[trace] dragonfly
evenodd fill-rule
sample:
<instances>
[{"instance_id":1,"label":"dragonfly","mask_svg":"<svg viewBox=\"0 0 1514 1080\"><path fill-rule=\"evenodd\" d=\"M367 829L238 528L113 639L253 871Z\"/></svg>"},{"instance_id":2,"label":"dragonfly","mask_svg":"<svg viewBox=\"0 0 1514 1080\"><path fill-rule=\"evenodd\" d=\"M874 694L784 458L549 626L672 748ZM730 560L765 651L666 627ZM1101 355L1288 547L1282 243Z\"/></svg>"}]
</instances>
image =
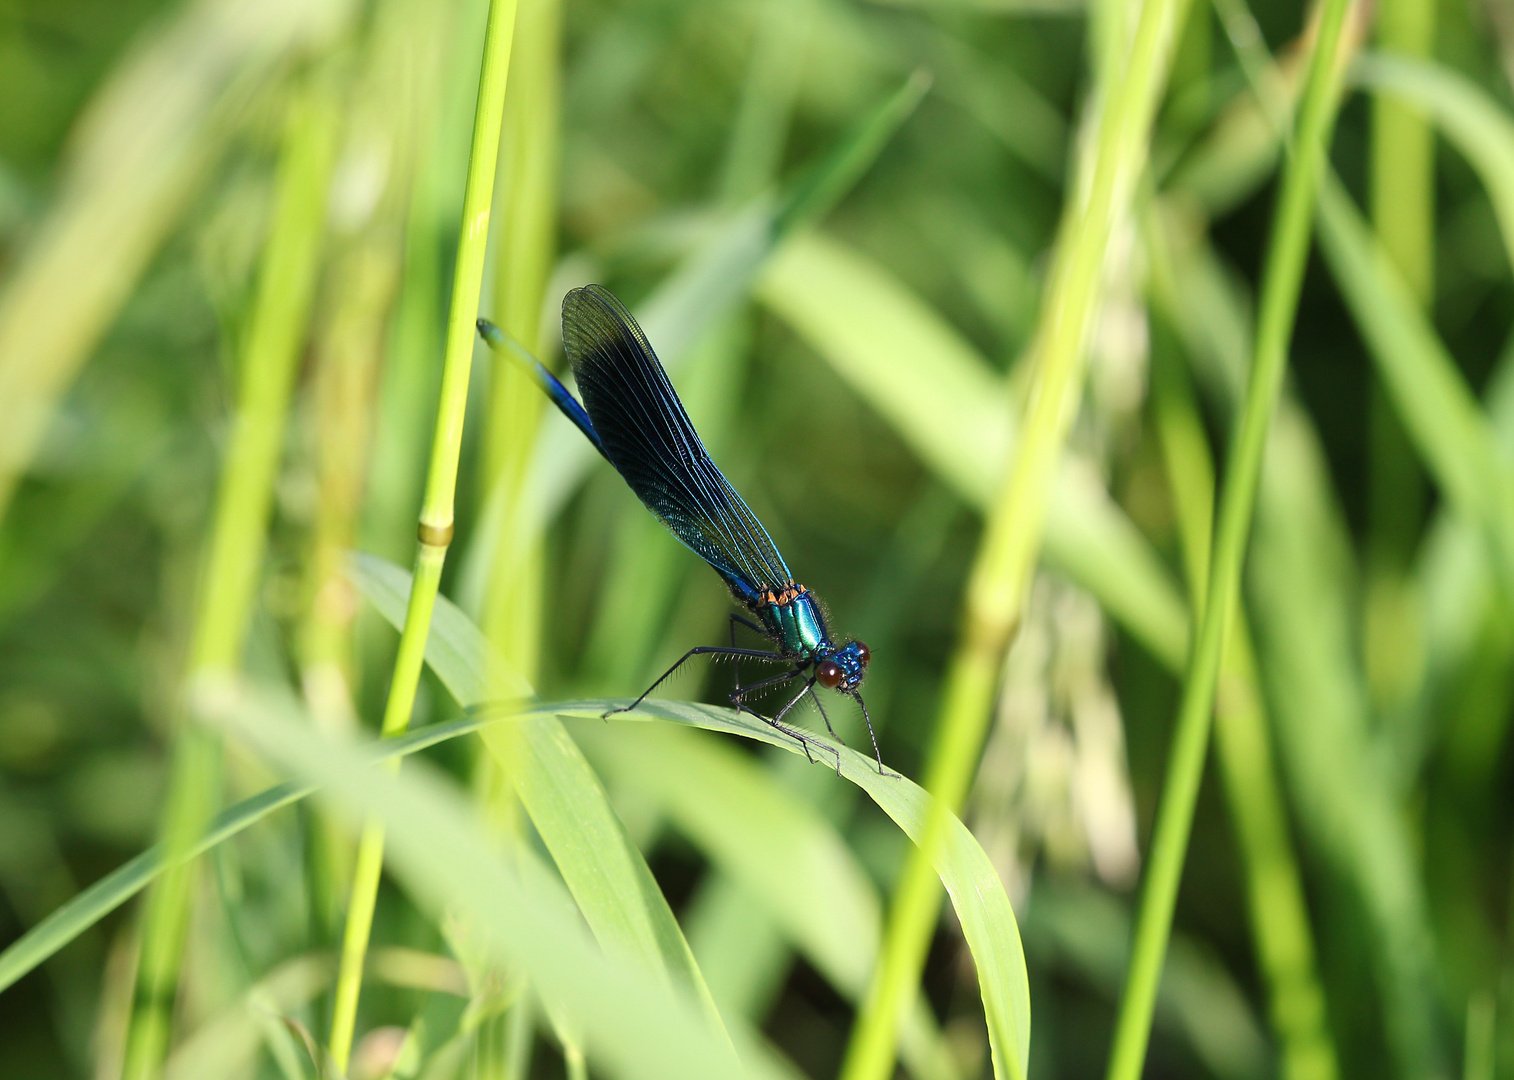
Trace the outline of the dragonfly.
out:
<instances>
[{"instance_id":1,"label":"dragonfly","mask_svg":"<svg viewBox=\"0 0 1514 1080\"><path fill-rule=\"evenodd\" d=\"M807 694L814 702L830 734L840 742L815 688L816 684L856 700L862 711L880 773L887 774L860 688L872 654L860 639L836 643L818 599L796 580L763 525L710 458L647 337L623 304L608 289L593 284L568 291L562 303L562 340L582 403L543 365L495 324L479 318L478 331L491 348L523 366L556 406L620 474L643 504L675 537L714 569L751 618L732 612L729 617L730 645L692 647L629 706L608 711L604 717L633 710L686 663L701 654L783 664L787 670L742 686L739 668L730 702L798 742L812 764L816 760L812 750L833 753L840 773L840 753L785 720ZM798 680L803 685L771 718L744 706L746 696ZM738 623L768 639L772 649L738 648L735 641Z\"/></svg>"}]
</instances>

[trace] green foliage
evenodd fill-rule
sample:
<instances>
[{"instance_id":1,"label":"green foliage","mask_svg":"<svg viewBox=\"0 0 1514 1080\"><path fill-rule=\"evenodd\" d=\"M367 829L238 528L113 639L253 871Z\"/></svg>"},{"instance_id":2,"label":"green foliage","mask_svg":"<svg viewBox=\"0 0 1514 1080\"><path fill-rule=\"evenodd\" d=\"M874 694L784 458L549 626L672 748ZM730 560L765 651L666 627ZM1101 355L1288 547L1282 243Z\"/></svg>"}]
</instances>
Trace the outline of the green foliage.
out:
<instances>
[{"instance_id":1,"label":"green foliage","mask_svg":"<svg viewBox=\"0 0 1514 1080\"><path fill-rule=\"evenodd\" d=\"M499 1080L554 1076L809 1076L971 1078L1514 1076L1507 735L1514 704L1514 90L1514 26L1495 5L1345 4L1070 0L517 0L24 0L0 25L0 1076ZM533 388L475 352L473 318L490 316L559 369L556 308L563 291L595 279L635 309L712 451L841 633L873 647L865 694L891 776L879 774L849 702L823 698L844 745L818 766L750 713L677 700L724 702L730 665L690 669L638 712L601 721L692 646L727 641L727 598ZM419 518L430 527L400 660Z\"/></svg>"}]
</instances>

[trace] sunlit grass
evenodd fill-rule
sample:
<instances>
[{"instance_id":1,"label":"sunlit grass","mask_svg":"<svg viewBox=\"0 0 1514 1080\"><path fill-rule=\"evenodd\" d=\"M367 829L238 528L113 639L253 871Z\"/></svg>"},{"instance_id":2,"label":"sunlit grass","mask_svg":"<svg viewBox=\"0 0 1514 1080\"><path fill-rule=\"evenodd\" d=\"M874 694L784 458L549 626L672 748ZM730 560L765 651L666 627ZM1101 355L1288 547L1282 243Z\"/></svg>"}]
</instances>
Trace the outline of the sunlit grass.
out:
<instances>
[{"instance_id":1,"label":"sunlit grass","mask_svg":"<svg viewBox=\"0 0 1514 1080\"><path fill-rule=\"evenodd\" d=\"M1423 1L957 3L150 0L111 11L57 0L0 26L0 651L0 1076L508 1079L556 1076L977 1077L1497 1077L1512 1069L1507 781L1514 650L1514 351L1507 347L1514 241L1513 24L1480 8ZM637 313L710 449L842 634L874 646L866 693L892 779L850 748L822 769L750 715L703 705L733 672L691 669L637 715L599 720L690 647L725 640L727 597L527 382L475 349L473 318L488 315L558 370L558 302L585 281L605 282ZM861 715L830 717L855 749Z\"/></svg>"}]
</instances>

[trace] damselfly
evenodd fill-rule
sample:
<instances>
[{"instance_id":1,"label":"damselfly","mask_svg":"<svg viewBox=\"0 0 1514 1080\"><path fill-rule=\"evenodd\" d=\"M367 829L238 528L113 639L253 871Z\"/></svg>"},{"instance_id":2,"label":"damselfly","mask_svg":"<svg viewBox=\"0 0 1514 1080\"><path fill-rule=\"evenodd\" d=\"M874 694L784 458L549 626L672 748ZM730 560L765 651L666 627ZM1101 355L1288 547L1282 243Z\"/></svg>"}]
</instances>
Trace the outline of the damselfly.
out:
<instances>
[{"instance_id":1,"label":"damselfly","mask_svg":"<svg viewBox=\"0 0 1514 1080\"><path fill-rule=\"evenodd\" d=\"M803 686L773 717L753 714L799 743L812 762L811 749L832 749L840 772L839 753L784 720L807 694L814 701L830 733L838 739L814 687L816 683L855 699L862 709L880 772L885 772L860 688L871 656L867 645L854 639L837 646L814 594L796 581L764 527L711 460L646 336L619 300L602 286L592 285L570 291L563 300L563 344L582 399L582 405L555 376L492 323L480 318L477 328L490 346L523 364L544 391L626 481L638 498L679 540L713 567L754 620L730 614L731 646L700 646L689 650L629 706L604 715L633 710L692 657L709 654L787 664L789 670L744 686L738 682L729 699L740 712L745 696L802 678ZM735 647L737 623L767 637L776 648L763 650Z\"/></svg>"}]
</instances>

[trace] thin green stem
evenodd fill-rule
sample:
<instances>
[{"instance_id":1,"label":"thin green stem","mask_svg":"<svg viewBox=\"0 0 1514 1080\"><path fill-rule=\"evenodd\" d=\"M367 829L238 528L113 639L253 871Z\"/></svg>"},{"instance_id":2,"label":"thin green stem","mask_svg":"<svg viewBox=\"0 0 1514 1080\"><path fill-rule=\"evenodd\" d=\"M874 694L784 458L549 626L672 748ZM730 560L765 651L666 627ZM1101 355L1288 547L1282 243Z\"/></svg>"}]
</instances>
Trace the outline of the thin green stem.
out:
<instances>
[{"instance_id":1,"label":"thin green stem","mask_svg":"<svg viewBox=\"0 0 1514 1080\"><path fill-rule=\"evenodd\" d=\"M1418 638L1405 628L1416 624L1415 595L1407 574L1427 503L1427 482L1410 437L1381 378L1375 379L1368 405L1369 455L1367 573L1364 619L1364 654L1369 692L1379 710L1392 711L1414 695L1416 675L1424 669L1418 654ZM1435 140L1427 118L1412 106L1386 93L1373 96L1370 199L1373 224L1386 252L1423 310L1433 302L1435 243ZM1432 52L1435 21L1434 0L1381 0L1376 9L1377 45L1384 52L1426 59Z\"/></svg>"},{"instance_id":2,"label":"thin green stem","mask_svg":"<svg viewBox=\"0 0 1514 1080\"><path fill-rule=\"evenodd\" d=\"M158 1075L168 1043L195 875L195 864L174 857L191 846L213 816L219 788L220 744L216 736L191 723L194 694L237 669L267 538L267 524L283 438L291 388L317 276L338 113L329 88L319 77L298 85L288 106L280 160L273 228L262 261L241 371L237 411L220 483L188 660L186 714L178 725L162 832L172 869L153 887L145 909L136 1003L129 1029L123 1075L129 1080L142 1080Z\"/></svg>"},{"instance_id":3,"label":"thin green stem","mask_svg":"<svg viewBox=\"0 0 1514 1080\"><path fill-rule=\"evenodd\" d=\"M1273 749L1246 621L1239 607L1226 641L1215 705L1216 749L1245 872L1249 916L1259 963L1267 981L1272 1025L1278 1036L1283 1080L1335 1080L1339 1073L1337 1057L1326 1022L1325 998L1315 970L1315 952L1301 875L1288 831L1286 810L1277 780ZM1156 427L1174 503L1196 623L1202 619L1203 596L1208 581L1215 471L1188 376L1174 350L1154 348L1152 390ZM1161 259L1153 255L1153 281L1165 307L1177 302L1175 292L1157 269Z\"/></svg>"},{"instance_id":4,"label":"thin green stem","mask_svg":"<svg viewBox=\"0 0 1514 1080\"><path fill-rule=\"evenodd\" d=\"M491 0L486 30L444 357L441 397L421 515L414 578L381 728L384 737L400 734L408 726L423 665L425 646L442 570L453 529L453 508L479 297L481 287L504 102L516 13L515 0ZM382 864L383 830L372 822L365 827L349 905L329 1047L338 1068L345 1073L350 1058L364 962Z\"/></svg>"},{"instance_id":5,"label":"thin green stem","mask_svg":"<svg viewBox=\"0 0 1514 1080\"><path fill-rule=\"evenodd\" d=\"M931 862L951 814L960 808L977 764L1003 654L1015 630L1038 555L1050 479L1081 395L1087 339L1093 320L1106 253L1114 225L1126 214L1136 181L1143 167L1151 122L1165 80L1175 34L1186 5L1182 0L1147 0L1142 4L1128 59L1113 72L1097 97L1097 138L1072 187L1035 347L1035 371L1022 438L990 515L969 585L963 633L948 673L941 717L927 763L926 788L935 798L920 844L911 852L895 892L882 953L853 1034L842 1073L843 1080L883 1080L894 1068L899 1020L914 992L940 904L940 891ZM1019 1061L995 1061L1000 1074L1018 1074Z\"/></svg>"},{"instance_id":6,"label":"thin green stem","mask_svg":"<svg viewBox=\"0 0 1514 1080\"><path fill-rule=\"evenodd\" d=\"M1138 1080L1144 1058L1203 766L1226 636L1237 607L1241 574L1270 419L1282 381L1310 237L1315 192L1339 98L1340 69L1336 58L1348 0L1325 0L1290 155L1286 163L1263 274L1258 331L1247 393L1233 441L1221 497L1205 605L1190 661L1157 818L1128 973L1108 1069L1109 1080Z\"/></svg>"}]
</instances>

